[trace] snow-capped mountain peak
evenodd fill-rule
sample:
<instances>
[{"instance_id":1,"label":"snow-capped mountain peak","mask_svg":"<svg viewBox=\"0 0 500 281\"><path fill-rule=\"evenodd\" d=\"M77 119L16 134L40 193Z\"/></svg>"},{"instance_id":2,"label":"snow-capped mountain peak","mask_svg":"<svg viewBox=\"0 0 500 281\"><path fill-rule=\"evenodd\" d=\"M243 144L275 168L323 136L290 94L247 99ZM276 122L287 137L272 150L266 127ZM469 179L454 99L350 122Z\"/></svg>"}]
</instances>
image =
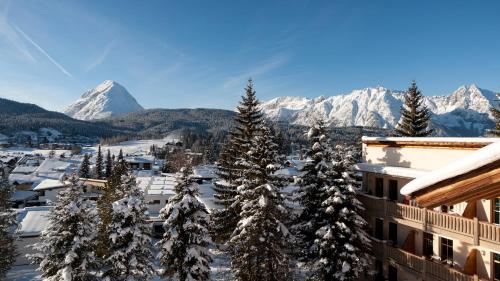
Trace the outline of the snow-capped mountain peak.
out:
<instances>
[{"instance_id":1,"label":"snow-capped mountain peak","mask_svg":"<svg viewBox=\"0 0 500 281\"><path fill-rule=\"evenodd\" d=\"M83 120L100 119L125 113L141 110L144 109L127 90L123 86L116 82L111 80L106 80L94 88L85 92L78 100L66 108L63 112L68 115L74 118Z\"/></svg>"},{"instance_id":2,"label":"snow-capped mountain peak","mask_svg":"<svg viewBox=\"0 0 500 281\"><path fill-rule=\"evenodd\" d=\"M327 97L321 96L317 98L293 97L288 96L276 98L262 104L262 110L272 120L286 121L296 124L309 125L313 118L320 118L336 126L367 126L387 128L394 128L400 119L400 109L404 101L403 92L388 89L382 86L378 86L355 90L346 94ZM424 97L424 103L432 113L433 125L438 133L442 135L480 135L487 128L492 126L490 111L495 99L495 93L480 88L473 84L468 86L462 86L449 95Z\"/></svg>"}]
</instances>

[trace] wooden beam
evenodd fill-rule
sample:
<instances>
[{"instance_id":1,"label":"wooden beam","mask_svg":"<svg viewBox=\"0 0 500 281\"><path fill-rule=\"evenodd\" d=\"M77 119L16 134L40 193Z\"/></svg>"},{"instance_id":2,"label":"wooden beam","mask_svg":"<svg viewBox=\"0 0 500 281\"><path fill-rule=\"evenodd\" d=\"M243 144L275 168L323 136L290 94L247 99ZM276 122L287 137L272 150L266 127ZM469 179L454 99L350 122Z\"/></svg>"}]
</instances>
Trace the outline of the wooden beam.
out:
<instances>
[{"instance_id":1,"label":"wooden beam","mask_svg":"<svg viewBox=\"0 0 500 281\"><path fill-rule=\"evenodd\" d=\"M488 167L475 170L455 178L444 181L419 192L416 195L417 202L420 206L432 208L441 205L467 201L475 199L488 199L497 194L500 194L500 161L498 161L493 164L499 164L494 169L488 165Z\"/></svg>"}]
</instances>

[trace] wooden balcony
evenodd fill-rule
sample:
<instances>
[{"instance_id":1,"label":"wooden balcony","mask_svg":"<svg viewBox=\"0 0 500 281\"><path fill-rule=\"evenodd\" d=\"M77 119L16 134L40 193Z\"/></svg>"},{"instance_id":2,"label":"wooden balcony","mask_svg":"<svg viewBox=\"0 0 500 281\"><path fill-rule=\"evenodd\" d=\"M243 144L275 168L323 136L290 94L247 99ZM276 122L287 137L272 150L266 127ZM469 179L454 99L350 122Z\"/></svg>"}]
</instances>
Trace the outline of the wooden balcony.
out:
<instances>
[{"instance_id":1,"label":"wooden balcony","mask_svg":"<svg viewBox=\"0 0 500 281\"><path fill-rule=\"evenodd\" d=\"M361 192L358 197L365 207L365 214L374 217L382 217L386 219L395 221L399 224L424 231L453 238L473 245L485 247L498 252L500 251L500 225L493 224L486 222L480 221L476 218L472 219L467 218L456 215L449 214L389 201L383 198L378 198Z\"/></svg>"},{"instance_id":2,"label":"wooden balcony","mask_svg":"<svg viewBox=\"0 0 500 281\"><path fill-rule=\"evenodd\" d=\"M416 275L422 280L445 281L476 281L480 280L477 275L468 275L446 265L429 260L423 257L418 256L388 245L385 242L373 239L372 249L374 256L384 259L394 265L395 264L402 269Z\"/></svg>"}]
</instances>

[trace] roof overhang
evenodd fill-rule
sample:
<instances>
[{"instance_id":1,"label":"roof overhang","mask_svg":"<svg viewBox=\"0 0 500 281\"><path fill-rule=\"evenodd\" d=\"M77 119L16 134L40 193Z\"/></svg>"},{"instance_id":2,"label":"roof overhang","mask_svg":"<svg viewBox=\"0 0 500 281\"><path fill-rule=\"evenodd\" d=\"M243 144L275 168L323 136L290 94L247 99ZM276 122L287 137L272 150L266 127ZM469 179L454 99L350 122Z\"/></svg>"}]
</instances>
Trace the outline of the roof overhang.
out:
<instances>
[{"instance_id":1,"label":"roof overhang","mask_svg":"<svg viewBox=\"0 0 500 281\"><path fill-rule=\"evenodd\" d=\"M419 206L423 207L432 208L442 205L451 205L459 203L483 199L488 199L500 196L500 160L498 160L482 167L463 174L437 183L417 191L412 194L415 198Z\"/></svg>"}]
</instances>

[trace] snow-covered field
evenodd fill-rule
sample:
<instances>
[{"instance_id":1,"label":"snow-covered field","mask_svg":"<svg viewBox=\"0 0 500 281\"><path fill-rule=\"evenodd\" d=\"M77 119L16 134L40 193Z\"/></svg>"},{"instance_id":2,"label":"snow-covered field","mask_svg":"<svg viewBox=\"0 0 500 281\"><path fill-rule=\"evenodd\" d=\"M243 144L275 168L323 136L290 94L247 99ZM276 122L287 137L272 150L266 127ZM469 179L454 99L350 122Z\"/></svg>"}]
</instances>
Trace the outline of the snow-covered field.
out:
<instances>
[{"instance_id":1,"label":"snow-covered field","mask_svg":"<svg viewBox=\"0 0 500 281\"><path fill-rule=\"evenodd\" d=\"M126 141L115 144L110 146L106 145L101 146L103 153L109 149L111 154L118 155L121 148L125 155L128 154L141 154L149 151L150 147L153 145L160 147L162 147L166 144L175 142L179 140L179 137L175 134L171 134L166 137L161 139L143 140L138 140ZM84 152L90 153L94 153L98 150L98 145L90 148L85 148Z\"/></svg>"}]
</instances>

